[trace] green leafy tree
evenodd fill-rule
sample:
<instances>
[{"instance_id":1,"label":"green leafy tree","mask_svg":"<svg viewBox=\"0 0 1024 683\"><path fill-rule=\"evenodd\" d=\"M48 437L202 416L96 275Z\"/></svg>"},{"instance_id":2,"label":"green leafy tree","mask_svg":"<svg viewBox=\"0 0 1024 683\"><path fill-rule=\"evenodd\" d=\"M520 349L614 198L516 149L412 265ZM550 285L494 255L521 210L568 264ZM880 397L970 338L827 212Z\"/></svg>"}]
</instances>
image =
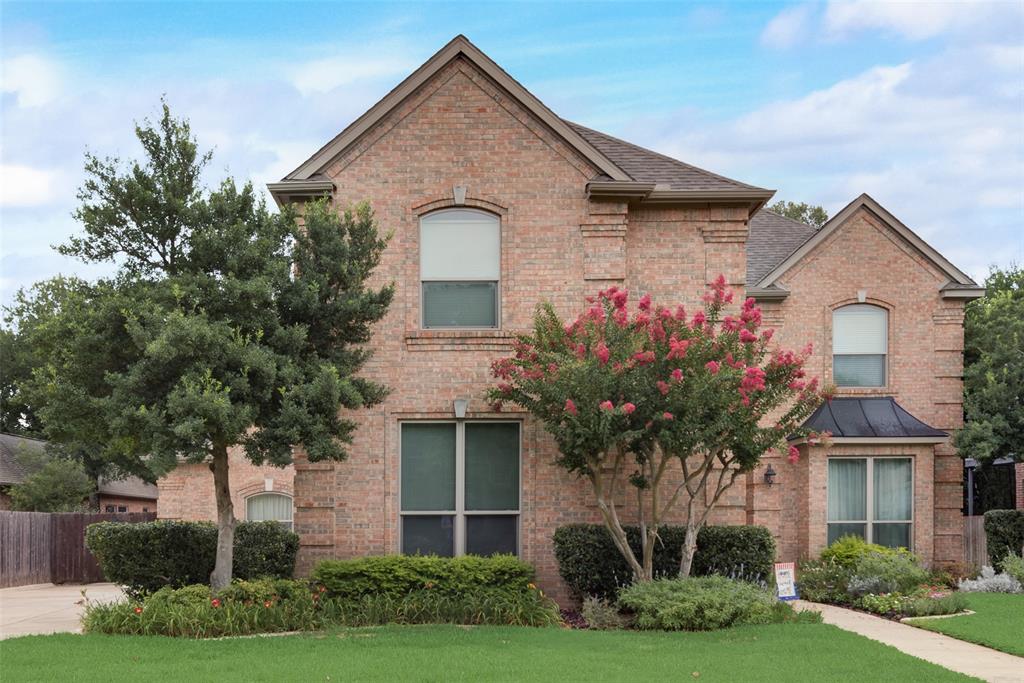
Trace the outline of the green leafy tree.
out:
<instances>
[{"instance_id":1,"label":"green leafy tree","mask_svg":"<svg viewBox=\"0 0 1024 683\"><path fill-rule=\"evenodd\" d=\"M965 330L964 406L966 421L964 428L956 433L954 442L962 456L988 462L1000 457L1012 457L1019 461L1024 459L1024 267L1012 266L1004 270L994 269L986 280L986 296L968 303L965 314Z\"/></svg>"},{"instance_id":2,"label":"green leafy tree","mask_svg":"<svg viewBox=\"0 0 1024 683\"><path fill-rule=\"evenodd\" d=\"M301 229L291 209L273 215L248 184L239 188L230 178L209 192L199 182L210 155L200 155L187 122L173 118L166 104L160 121L135 126L145 157L124 167L119 161L88 155L77 217L84 229L59 250L87 261L111 261L118 265L117 276L77 289L78 305L64 305L48 327L48 362L35 372L28 391L49 435L56 440L100 445L103 460L145 467L157 475L182 460L211 463L217 507L218 543L211 585L218 589L230 583L235 519L229 490L228 449L239 445L252 463L290 464L294 445L303 447L310 461L343 460L356 425L341 412L380 402L388 389L356 375L371 354L364 344L393 297L393 286L369 287L368 281L387 243L366 204L339 214L324 201L307 204Z\"/></svg>"},{"instance_id":3,"label":"green leafy tree","mask_svg":"<svg viewBox=\"0 0 1024 683\"><path fill-rule=\"evenodd\" d=\"M22 482L11 486L9 492L13 509L19 511L54 512L74 512L88 509L88 500L95 490L95 481L91 479L82 464L75 459L47 453L42 449L22 448L14 455L27 475Z\"/></svg>"},{"instance_id":4,"label":"green leafy tree","mask_svg":"<svg viewBox=\"0 0 1024 683\"><path fill-rule=\"evenodd\" d=\"M33 409L26 401L24 394L20 388L21 384L31 376L34 365L32 350L26 342L24 335L20 335L16 329L0 328L0 432L30 436L41 434L42 427Z\"/></svg>"},{"instance_id":5,"label":"green leafy tree","mask_svg":"<svg viewBox=\"0 0 1024 683\"><path fill-rule=\"evenodd\" d=\"M491 370L499 382L488 394L492 401L517 403L541 421L553 436L559 448L558 466L589 481L605 526L639 582L653 578L653 555L661 523L681 503L689 520L680 573L689 575L698 532L726 490L743 474L754 469L768 450L783 449L796 459L799 451L787 444L787 435L806 434L800 424L821 401L816 379L806 380L803 365L811 349L798 353L769 350L772 330L761 330L761 311L749 298L734 315L722 313L733 297L721 275L706 295L704 308L689 318L681 305L673 310L652 305L649 295L640 299L635 314L628 313L628 293L613 287L590 299L590 308L575 320L564 325L550 305L542 305L535 316L533 333L517 339L514 356L496 361ZM638 558L627 542L619 509L634 508L641 528L641 552Z\"/></svg>"},{"instance_id":6,"label":"green leafy tree","mask_svg":"<svg viewBox=\"0 0 1024 683\"><path fill-rule=\"evenodd\" d=\"M828 219L827 213L823 207L819 206L780 200L768 207L769 210L778 214L799 222L809 225L815 228L820 228Z\"/></svg>"}]
</instances>

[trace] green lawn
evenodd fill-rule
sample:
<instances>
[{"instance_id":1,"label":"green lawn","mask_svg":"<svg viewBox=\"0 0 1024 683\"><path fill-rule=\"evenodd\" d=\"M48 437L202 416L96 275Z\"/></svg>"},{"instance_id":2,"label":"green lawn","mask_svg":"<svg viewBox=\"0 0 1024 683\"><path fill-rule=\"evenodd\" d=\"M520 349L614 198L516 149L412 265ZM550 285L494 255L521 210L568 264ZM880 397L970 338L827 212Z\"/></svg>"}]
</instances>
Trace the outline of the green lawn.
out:
<instances>
[{"instance_id":1,"label":"green lawn","mask_svg":"<svg viewBox=\"0 0 1024 683\"><path fill-rule=\"evenodd\" d=\"M352 629L323 634L202 641L147 637L79 635L30 636L0 642L0 667L5 681L197 681L428 681L533 680L640 681L670 680L731 681L962 681L971 679L901 653L892 648L821 623L740 627L711 633L600 632L504 627L417 626Z\"/></svg>"},{"instance_id":2,"label":"green lawn","mask_svg":"<svg viewBox=\"0 0 1024 683\"><path fill-rule=\"evenodd\" d=\"M916 626L948 635L962 640L976 643L1019 656L1024 656L1024 594L970 593L966 595L969 609L974 610L977 614L940 619L917 620L912 623Z\"/></svg>"}]
</instances>

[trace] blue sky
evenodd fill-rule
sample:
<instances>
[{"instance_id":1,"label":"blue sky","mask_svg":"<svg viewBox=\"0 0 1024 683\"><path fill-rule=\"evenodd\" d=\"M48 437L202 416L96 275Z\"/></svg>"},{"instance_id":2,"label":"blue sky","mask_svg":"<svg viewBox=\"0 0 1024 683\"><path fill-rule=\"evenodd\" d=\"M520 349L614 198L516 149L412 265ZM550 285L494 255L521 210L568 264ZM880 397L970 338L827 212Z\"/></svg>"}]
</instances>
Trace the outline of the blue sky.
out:
<instances>
[{"instance_id":1,"label":"blue sky","mask_svg":"<svg viewBox=\"0 0 1024 683\"><path fill-rule=\"evenodd\" d=\"M106 270L60 257L50 248L77 230L72 217L84 150L129 157L139 153L132 136L132 121L155 114L162 93L177 114L189 117L202 145L216 150L209 180L227 173L262 184L283 176L354 119L458 32L466 35L560 115L735 178L777 190L780 198L819 203L833 213L861 192L868 192L968 273L982 279L990 264L1024 263L1024 3L883 3L854 1L825 3L289 3L0 3L0 303L7 303L17 288L60 272L93 276Z\"/></svg>"}]
</instances>

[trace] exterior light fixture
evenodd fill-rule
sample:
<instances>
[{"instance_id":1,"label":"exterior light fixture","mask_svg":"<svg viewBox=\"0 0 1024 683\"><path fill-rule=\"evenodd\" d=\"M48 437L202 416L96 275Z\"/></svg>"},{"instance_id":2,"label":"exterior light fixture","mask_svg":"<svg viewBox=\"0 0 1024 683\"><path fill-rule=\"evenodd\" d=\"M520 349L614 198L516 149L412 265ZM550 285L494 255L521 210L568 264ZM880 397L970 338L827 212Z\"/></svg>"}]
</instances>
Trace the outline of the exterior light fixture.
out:
<instances>
[{"instance_id":1,"label":"exterior light fixture","mask_svg":"<svg viewBox=\"0 0 1024 683\"><path fill-rule=\"evenodd\" d=\"M777 473L776 473L771 464L769 464L763 475L765 483L770 487L774 484L774 481Z\"/></svg>"},{"instance_id":2,"label":"exterior light fixture","mask_svg":"<svg viewBox=\"0 0 1024 683\"><path fill-rule=\"evenodd\" d=\"M465 419L469 400L465 398L456 398L453 402L453 409L455 417L459 419Z\"/></svg>"}]
</instances>

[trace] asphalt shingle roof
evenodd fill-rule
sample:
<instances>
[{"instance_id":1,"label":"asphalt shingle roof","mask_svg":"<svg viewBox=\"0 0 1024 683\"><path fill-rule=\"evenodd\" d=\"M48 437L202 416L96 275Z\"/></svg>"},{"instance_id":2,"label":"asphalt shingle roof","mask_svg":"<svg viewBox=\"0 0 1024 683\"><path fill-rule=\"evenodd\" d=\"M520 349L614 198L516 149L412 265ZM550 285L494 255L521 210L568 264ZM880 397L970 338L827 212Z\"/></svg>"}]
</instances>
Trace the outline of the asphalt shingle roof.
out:
<instances>
[{"instance_id":1,"label":"asphalt shingle roof","mask_svg":"<svg viewBox=\"0 0 1024 683\"><path fill-rule=\"evenodd\" d=\"M904 409L891 397L871 397L867 398L835 398L825 402L805 421L804 426L815 431L827 431L838 437L887 437L891 438L924 437L940 437L947 436L946 432L933 428L915 417Z\"/></svg>"},{"instance_id":2,"label":"asphalt shingle roof","mask_svg":"<svg viewBox=\"0 0 1024 683\"><path fill-rule=\"evenodd\" d=\"M752 287L818 231L813 227L782 216L766 209L762 209L750 219L747 245L747 286Z\"/></svg>"},{"instance_id":3,"label":"asphalt shingle roof","mask_svg":"<svg viewBox=\"0 0 1024 683\"><path fill-rule=\"evenodd\" d=\"M26 473L20 462L18 456L26 450L41 452L45 449L46 441L4 433L0 433L0 484L17 484L24 480Z\"/></svg>"},{"instance_id":4,"label":"asphalt shingle roof","mask_svg":"<svg viewBox=\"0 0 1024 683\"><path fill-rule=\"evenodd\" d=\"M653 182L673 190L762 190L757 187L727 178L694 166L567 120L562 120L614 164L634 180L640 182Z\"/></svg>"}]
</instances>

